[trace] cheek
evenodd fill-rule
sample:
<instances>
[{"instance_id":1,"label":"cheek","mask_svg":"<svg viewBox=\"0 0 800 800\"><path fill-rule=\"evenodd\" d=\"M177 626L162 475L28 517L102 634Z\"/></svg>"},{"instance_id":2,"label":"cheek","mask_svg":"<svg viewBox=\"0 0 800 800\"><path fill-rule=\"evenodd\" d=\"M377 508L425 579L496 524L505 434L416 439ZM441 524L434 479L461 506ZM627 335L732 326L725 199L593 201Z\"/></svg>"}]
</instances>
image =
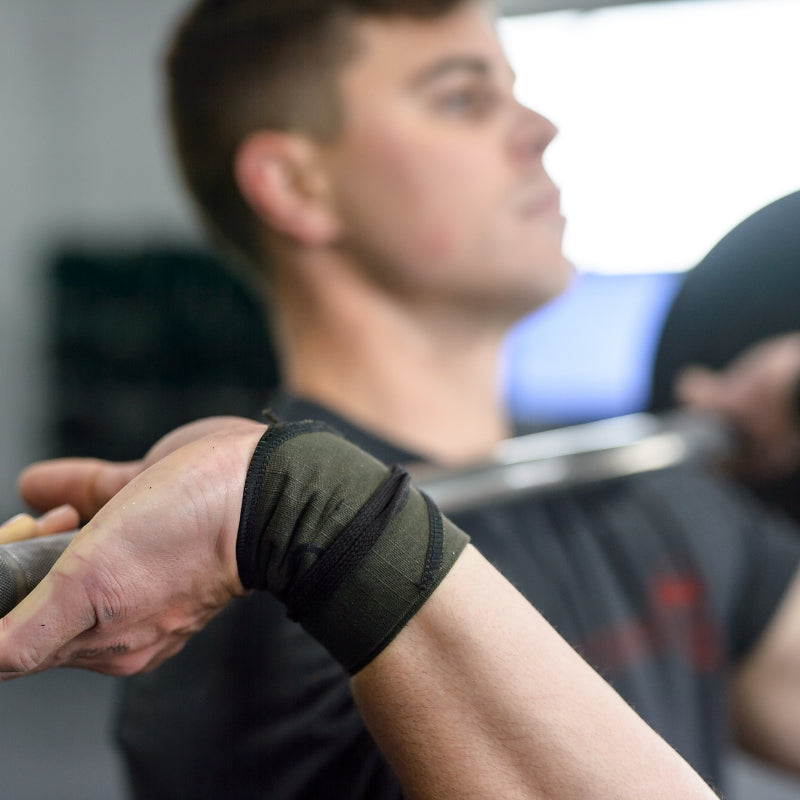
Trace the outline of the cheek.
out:
<instances>
[{"instance_id":1,"label":"cheek","mask_svg":"<svg viewBox=\"0 0 800 800\"><path fill-rule=\"evenodd\" d=\"M362 150L362 174L369 174L371 185L366 193L376 203L371 210L381 220L376 220L384 240L394 241L404 249L411 260L445 262L455 259L467 248L478 224L486 222L488 188L481 187L474 168L465 155L450 148L446 149L384 132L376 144Z\"/></svg>"}]
</instances>

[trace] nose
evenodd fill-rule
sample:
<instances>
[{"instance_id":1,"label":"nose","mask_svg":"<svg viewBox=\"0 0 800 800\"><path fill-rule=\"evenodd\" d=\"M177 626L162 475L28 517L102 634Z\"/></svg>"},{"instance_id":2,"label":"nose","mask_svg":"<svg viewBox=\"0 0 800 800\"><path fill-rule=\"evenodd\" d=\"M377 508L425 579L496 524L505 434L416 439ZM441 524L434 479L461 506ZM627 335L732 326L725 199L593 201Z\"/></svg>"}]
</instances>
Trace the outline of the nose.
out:
<instances>
[{"instance_id":1,"label":"nose","mask_svg":"<svg viewBox=\"0 0 800 800\"><path fill-rule=\"evenodd\" d=\"M558 129L548 118L517 102L516 114L510 139L510 145L513 155L523 161L534 159L541 159L546 149L557 135Z\"/></svg>"}]
</instances>

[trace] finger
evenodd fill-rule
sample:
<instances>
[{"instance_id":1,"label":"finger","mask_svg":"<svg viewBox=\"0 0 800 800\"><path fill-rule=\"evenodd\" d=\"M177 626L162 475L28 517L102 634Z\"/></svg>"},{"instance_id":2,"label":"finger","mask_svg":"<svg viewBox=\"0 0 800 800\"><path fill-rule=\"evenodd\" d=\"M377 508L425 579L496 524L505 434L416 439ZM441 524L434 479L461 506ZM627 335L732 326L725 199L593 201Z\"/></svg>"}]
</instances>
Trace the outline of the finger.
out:
<instances>
[{"instance_id":1,"label":"finger","mask_svg":"<svg viewBox=\"0 0 800 800\"><path fill-rule=\"evenodd\" d=\"M37 535L38 529L37 521L30 514L22 513L11 518L0 527L0 544L6 544L31 538Z\"/></svg>"},{"instance_id":2,"label":"finger","mask_svg":"<svg viewBox=\"0 0 800 800\"><path fill-rule=\"evenodd\" d=\"M122 677L150 672L184 648L188 636L172 637L165 641L161 639L148 645L139 647L130 647L126 645L111 645L98 650L86 649L77 650L73 656L69 658L68 666L85 669L104 674Z\"/></svg>"},{"instance_id":3,"label":"finger","mask_svg":"<svg viewBox=\"0 0 800 800\"><path fill-rule=\"evenodd\" d=\"M65 504L52 509L44 514L36 520L37 524L37 535L43 536L68 531L79 527L80 523L80 516L77 510L69 504Z\"/></svg>"},{"instance_id":4,"label":"finger","mask_svg":"<svg viewBox=\"0 0 800 800\"><path fill-rule=\"evenodd\" d=\"M7 544L37 537L71 530L77 528L80 523L80 518L76 509L68 505L63 505L49 511L37 519L26 513L16 515L0 526L0 544Z\"/></svg>"},{"instance_id":5,"label":"finger","mask_svg":"<svg viewBox=\"0 0 800 800\"><path fill-rule=\"evenodd\" d=\"M712 408L717 407L723 395L722 388L722 380L716 373L707 368L699 366L691 366L681 371L676 379L674 387L674 396L679 402L701 408Z\"/></svg>"},{"instance_id":6,"label":"finger","mask_svg":"<svg viewBox=\"0 0 800 800\"><path fill-rule=\"evenodd\" d=\"M18 479L18 491L23 500L38 511L47 511L66 504L72 506L83 519L89 519L113 496L141 471L141 461L117 463L96 459L57 459L34 464L23 470Z\"/></svg>"}]
</instances>

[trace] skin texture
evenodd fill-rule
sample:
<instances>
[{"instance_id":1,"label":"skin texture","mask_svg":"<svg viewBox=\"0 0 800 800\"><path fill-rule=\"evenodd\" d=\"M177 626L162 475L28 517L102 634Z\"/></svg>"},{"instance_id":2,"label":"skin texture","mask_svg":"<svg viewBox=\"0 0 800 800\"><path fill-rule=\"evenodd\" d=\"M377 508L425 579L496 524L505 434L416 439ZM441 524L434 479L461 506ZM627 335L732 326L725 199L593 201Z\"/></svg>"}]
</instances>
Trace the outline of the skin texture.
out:
<instances>
[{"instance_id":1,"label":"skin texture","mask_svg":"<svg viewBox=\"0 0 800 800\"><path fill-rule=\"evenodd\" d=\"M559 638L545 620L472 547L467 550L432 597L391 646L355 677L351 686L362 714L402 781L405 796L415 798L650 798L702 798L710 800L716 796L682 760L638 718L634 712ZM588 746L575 751L579 739Z\"/></svg>"}]
</instances>

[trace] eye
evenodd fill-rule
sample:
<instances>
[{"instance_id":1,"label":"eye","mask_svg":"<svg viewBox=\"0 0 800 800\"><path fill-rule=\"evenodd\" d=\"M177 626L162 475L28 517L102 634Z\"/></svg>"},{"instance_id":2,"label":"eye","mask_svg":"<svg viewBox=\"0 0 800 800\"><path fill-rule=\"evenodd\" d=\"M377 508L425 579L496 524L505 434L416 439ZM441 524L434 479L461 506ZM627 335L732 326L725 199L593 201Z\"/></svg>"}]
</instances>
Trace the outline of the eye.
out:
<instances>
[{"instance_id":1,"label":"eye","mask_svg":"<svg viewBox=\"0 0 800 800\"><path fill-rule=\"evenodd\" d=\"M473 118L479 118L488 114L495 106L497 102L497 93L490 88L483 86L462 86L444 91L435 98L435 108L446 115Z\"/></svg>"}]
</instances>

